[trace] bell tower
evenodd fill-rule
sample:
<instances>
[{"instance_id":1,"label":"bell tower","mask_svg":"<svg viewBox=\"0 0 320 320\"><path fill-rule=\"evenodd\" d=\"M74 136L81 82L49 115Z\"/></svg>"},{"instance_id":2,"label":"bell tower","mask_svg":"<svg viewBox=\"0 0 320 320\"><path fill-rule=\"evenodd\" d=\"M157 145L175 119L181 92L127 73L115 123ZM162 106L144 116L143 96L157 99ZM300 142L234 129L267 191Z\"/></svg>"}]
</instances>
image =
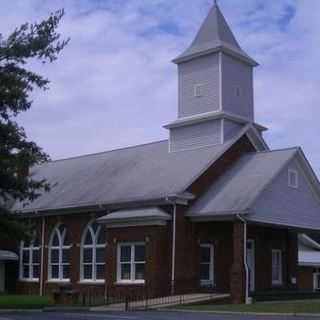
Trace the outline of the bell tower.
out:
<instances>
[{"instance_id":1,"label":"bell tower","mask_svg":"<svg viewBox=\"0 0 320 320\"><path fill-rule=\"evenodd\" d=\"M170 132L170 151L179 151L223 143L234 136L244 124L254 123L253 69L259 64L246 54L240 46L216 3L215 2L195 38L187 50L172 61L178 66L178 120L165 126ZM255 124L257 129L261 131L265 128Z\"/></svg>"}]
</instances>

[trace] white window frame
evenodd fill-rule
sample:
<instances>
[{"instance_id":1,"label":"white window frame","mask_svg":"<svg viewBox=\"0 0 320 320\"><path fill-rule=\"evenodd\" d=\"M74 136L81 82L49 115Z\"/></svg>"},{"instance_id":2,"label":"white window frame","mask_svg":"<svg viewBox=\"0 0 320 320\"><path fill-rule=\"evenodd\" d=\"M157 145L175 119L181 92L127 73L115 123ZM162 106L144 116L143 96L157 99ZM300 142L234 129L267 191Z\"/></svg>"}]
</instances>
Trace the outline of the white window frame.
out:
<instances>
[{"instance_id":1,"label":"white window frame","mask_svg":"<svg viewBox=\"0 0 320 320\"><path fill-rule=\"evenodd\" d=\"M73 245L64 245L67 232L67 229L64 225L64 229L62 235L59 229L61 225L57 225L53 230L50 237L48 255L49 256L48 263L48 281L51 282L70 282L70 278L64 278L63 275L63 267L66 266L70 266L70 262L63 262L63 251L66 250L70 250L72 246ZM53 263L51 262L52 254L52 250L58 250L58 261L57 263ZM59 277L55 278L52 276L52 266L55 266L53 265L58 266L58 276ZM59 242L58 246L53 246L52 244L54 237L57 232Z\"/></svg>"},{"instance_id":2,"label":"white window frame","mask_svg":"<svg viewBox=\"0 0 320 320\"><path fill-rule=\"evenodd\" d=\"M98 244L97 242L101 231L102 231L102 227L99 225L96 232L95 233L92 227L94 223L95 222L92 222L88 224L83 233L81 241L80 267L80 282L83 283L105 283L105 279L97 279L97 266L100 265L104 265L105 267L105 262L101 263L102 262L97 262L97 249L105 249L106 247L106 243L102 244ZM84 249L91 249L92 251L92 261L89 263L84 263ZM89 279L84 278L84 266L87 265L91 265L92 267L92 277L93 278ZM90 232L92 241L92 244L85 244L85 242L86 236L88 232Z\"/></svg>"},{"instance_id":3,"label":"white window frame","mask_svg":"<svg viewBox=\"0 0 320 320\"><path fill-rule=\"evenodd\" d=\"M272 249L272 275L271 273L272 281L272 285L278 286L283 284L283 263L282 250L278 249ZM274 263L274 255L277 255L275 254L279 255L279 263L278 278L280 279L275 280L273 279Z\"/></svg>"},{"instance_id":4,"label":"white window frame","mask_svg":"<svg viewBox=\"0 0 320 320\"><path fill-rule=\"evenodd\" d=\"M21 281L33 282L37 282L39 281L39 277L34 277L34 266L38 266L40 269L40 252L41 246L34 246L34 241L31 241L30 245L29 246L25 246L25 242L21 240L20 246L20 250L19 279ZM33 255L34 251L39 251L39 263L34 263L33 260ZM23 253L28 251L29 255L28 263L24 263L23 258ZM28 277L24 277L24 266L28 264L29 270L29 275Z\"/></svg>"},{"instance_id":5,"label":"white window frame","mask_svg":"<svg viewBox=\"0 0 320 320\"><path fill-rule=\"evenodd\" d=\"M292 188L297 189L299 188L299 172L296 170L291 168L289 169L288 170L288 186ZM292 181L291 177L293 176L294 177L294 181Z\"/></svg>"},{"instance_id":6,"label":"white window frame","mask_svg":"<svg viewBox=\"0 0 320 320\"><path fill-rule=\"evenodd\" d=\"M214 286L214 244L205 243L201 243L203 244L200 244L200 250L203 248L209 248L210 250L210 254L209 271L209 279L200 279L200 285L203 286ZM201 264L205 264L207 265L209 263L202 263L200 260L200 266Z\"/></svg>"},{"instance_id":7,"label":"white window frame","mask_svg":"<svg viewBox=\"0 0 320 320\"><path fill-rule=\"evenodd\" d=\"M143 263L145 267L146 265L146 259L143 261L135 261L135 247L138 246L144 246L144 247L146 251L146 243L142 242L120 242L122 243L118 243L117 252L117 283L124 284L145 284L145 279L141 280L139 279L135 279L135 265L137 264L141 264ZM121 262L121 248L122 246L126 246L131 247L130 251L131 255L130 261L126 262ZM121 265L124 264L129 264L130 262L130 280L126 279L121 279Z\"/></svg>"}]
</instances>

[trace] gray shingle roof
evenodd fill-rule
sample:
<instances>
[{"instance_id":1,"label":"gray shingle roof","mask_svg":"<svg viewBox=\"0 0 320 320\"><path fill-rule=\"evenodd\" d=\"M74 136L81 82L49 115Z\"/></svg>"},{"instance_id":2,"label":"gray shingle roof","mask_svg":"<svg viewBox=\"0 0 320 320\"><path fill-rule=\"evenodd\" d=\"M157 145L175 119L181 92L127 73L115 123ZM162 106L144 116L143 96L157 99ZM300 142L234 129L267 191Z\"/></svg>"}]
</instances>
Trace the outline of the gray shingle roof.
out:
<instances>
[{"instance_id":1,"label":"gray shingle roof","mask_svg":"<svg viewBox=\"0 0 320 320\"><path fill-rule=\"evenodd\" d=\"M215 183L208 190L189 210L189 215L200 217L215 215L227 215L244 212L248 211L258 196L268 184L279 172L283 167L297 152L298 148L255 153L246 154L238 161Z\"/></svg>"},{"instance_id":2,"label":"gray shingle roof","mask_svg":"<svg viewBox=\"0 0 320 320\"><path fill-rule=\"evenodd\" d=\"M221 50L234 55L238 56L240 58L244 59L249 63L253 65L257 65L257 63L244 52L238 43L226 21L218 6L214 5L207 16L194 40L189 48L174 60L172 60L176 63L182 62L190 59L196 56L213 52L216 50Z\"/></svg>"},{"instance_id":3,"label":"gray shingle roof","mask_svg":"<svg viewBox=\"0 0 320 320\"><path fill-rule=\"evenodd\" d=\"M242 129L238 137L227 143L210 147L187 151L168 153L168 141L163 141L101 153L50 162L34 168L31 173L35 179L46 179L51 186L51 191L41 196L25 208L19 203L15 204L12 210L27 212L53 210L76 207L76 208L102 204L106 205L140 200L144 201L164 198L175 193L183 192L189 185L207 166L211 164L231 146L244 133Z\"/></svg>"}]
</instances>

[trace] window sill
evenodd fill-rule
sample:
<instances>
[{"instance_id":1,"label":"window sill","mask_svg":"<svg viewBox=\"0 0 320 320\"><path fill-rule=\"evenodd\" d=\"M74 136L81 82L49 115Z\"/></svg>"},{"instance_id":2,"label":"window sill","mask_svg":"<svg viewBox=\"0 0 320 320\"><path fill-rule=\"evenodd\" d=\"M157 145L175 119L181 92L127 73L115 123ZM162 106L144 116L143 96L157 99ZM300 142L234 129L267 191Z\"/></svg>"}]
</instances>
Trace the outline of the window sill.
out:
<instances>
[{"instance_id":1,"label":"window sill","mask_svg":"<svg viewBox=\"0 0 320 320\"><path fill-rule=\"evenodd\" d=\"M105 283L105 281L103 280L96 280L98 281L90 280L82 280L78 282L78 284L83 285L104 285Z\"/></svg>"},{"instance_id":2,"label":"window sill","mask_svg":"<svg viewBox=\"0 0 320 320\"><path fill-rule=\"evenodd\" d=\"M65 284L63 283L67 284L71 282L70 279L61 280L57 279L50 279L52 280L47 280L46 283L52 283Z\"/></svg>"},{"instance_id":3,"label":"window sill","mask_svg":"<svg viewBox=\"0 0 320 320\"><path fill-rule=\"evenodd\" d=\"M273 282L272 285L272 287L282 287L283 285L283 283L281 282Z\"/></svg>"},{"instance_id":4,"label":"window sill","mask_svg":"<svg viewBox=\"0 0 320 320\"><path fill-rule=\"evenodd\" d=\"M114 283L116 286L143 286L145 285L145 281L118 281Z\"/></svg>"},{"instance_id":5,"label":"window sill","mask_svg":"<svg viewBox=\"0 0 320 320\"><path fill-rule=\"evenodd\" d=\"M32 283L39 283L39 279L19 279L19 282Z\"/></svg>"}]
</instances>

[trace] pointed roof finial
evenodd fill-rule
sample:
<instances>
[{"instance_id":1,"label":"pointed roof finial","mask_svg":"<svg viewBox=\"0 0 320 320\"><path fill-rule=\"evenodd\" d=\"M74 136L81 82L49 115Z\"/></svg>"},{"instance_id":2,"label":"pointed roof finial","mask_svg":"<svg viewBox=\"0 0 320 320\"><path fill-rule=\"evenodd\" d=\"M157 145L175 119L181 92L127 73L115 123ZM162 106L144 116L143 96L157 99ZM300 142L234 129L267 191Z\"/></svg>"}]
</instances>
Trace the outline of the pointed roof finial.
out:
<instances>
[{"instance_id":1,"label":"pointed roof finial","mask_svg":"<svg viewBox=\"0 0 320 320\"><path fill-rule=\"evenodd\" d=\"M217 3L219 1L214 0L214 4L196 36L189 48L175 59L173 61L174 63L178 63L189 60L202 55L206 55L212 52L224 51L239 58L240 57L250 64L257 65L257 63L252 59L242 50L224 17Z\"/></svg>"}]
</instances>

